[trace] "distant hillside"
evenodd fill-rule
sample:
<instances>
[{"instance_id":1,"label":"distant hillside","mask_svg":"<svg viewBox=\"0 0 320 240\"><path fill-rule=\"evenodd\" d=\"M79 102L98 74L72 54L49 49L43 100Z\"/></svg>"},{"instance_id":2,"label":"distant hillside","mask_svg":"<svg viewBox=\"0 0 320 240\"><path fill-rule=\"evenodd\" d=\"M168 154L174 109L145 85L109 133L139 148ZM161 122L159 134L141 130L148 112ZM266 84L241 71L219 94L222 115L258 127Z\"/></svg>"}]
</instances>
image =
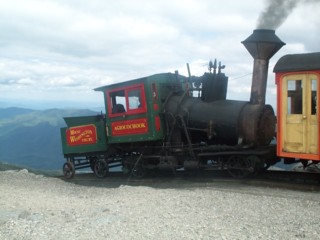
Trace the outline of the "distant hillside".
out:
<instances>
[{"instance_id":1,"label":"distant hillside","mask_svg":"<svg viewBox=\"0 0 320 240\"><path fill-rule=\"evenodd\" d=\"M9 119L18 115L29 113L35 111L31 109L20 108L12 107L10 108L0 108L0 119Z\"/></svg>"},{"instance_id":2,"label":"distant hillside","mask_svg":"<svg viewBox=\"0 0 320 240\"><path fill-rule=\"evenodd\" d=\"M16 164L37 169L59 169L62 167L64 160L61 147L60 134L60 128L66 125L62 117L81 116L96 115L99 113L89 110L70 109L66 110L60 109L36 110L17 108L9 108L1 109L0 107L0 161L12 164Z\"/></svg>"}]
</instances>

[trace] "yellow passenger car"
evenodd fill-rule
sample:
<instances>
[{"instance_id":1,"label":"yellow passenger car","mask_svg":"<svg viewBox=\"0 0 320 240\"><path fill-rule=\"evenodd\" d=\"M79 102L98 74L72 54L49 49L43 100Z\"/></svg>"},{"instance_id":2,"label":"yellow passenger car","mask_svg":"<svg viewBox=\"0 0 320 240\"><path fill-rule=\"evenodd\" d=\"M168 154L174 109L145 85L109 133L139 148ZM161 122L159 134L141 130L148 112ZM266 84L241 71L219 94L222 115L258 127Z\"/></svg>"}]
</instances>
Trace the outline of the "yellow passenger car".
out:
<instances>
[{"instance_id":1,"label":"yellow passenger car","mask_svg":"<svg viewBox=\"0 0 320 240\"><path fill-rule=\"evenodd\" d=\"M320 134L319 121L320 117L318 108L319 104L320 76L320 52L315 53L299 54L286 55L279 59L274 68L276 76L277 92L277 153L279 157L297 160L298 159L307 161L301 161L307 164L310 159L317 162L320 161L319 146L319 138Z\"/></svg>"}]
</instances>

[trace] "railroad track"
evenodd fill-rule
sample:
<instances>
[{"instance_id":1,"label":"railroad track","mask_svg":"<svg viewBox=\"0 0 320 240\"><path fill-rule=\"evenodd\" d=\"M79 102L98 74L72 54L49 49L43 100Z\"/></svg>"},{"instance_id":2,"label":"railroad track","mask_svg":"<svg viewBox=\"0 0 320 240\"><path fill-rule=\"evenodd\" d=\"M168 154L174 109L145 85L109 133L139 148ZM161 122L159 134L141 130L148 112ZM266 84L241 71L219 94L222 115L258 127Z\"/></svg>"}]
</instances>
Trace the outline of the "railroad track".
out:
<instances>
[{"instance_id":1,"label":"railroad track","mask_svg":"<svg viewBox=\"0 0 320 240\"><path fill-rule=\"evenodd\" d=\"M269 185L274 185L275 187L279 187L283 186L283 188L291 189L316 191L320 191L320 175L319 173L288 171L278 171L280 170L273 171L269 170L257 176L257 180L260 180L262 185L264 181L265 182Z\"/></svg>"},{"instance_id":2,"label":"railroad track","mask_svg":"<svg viewBox=\"0 0 320 240\"><path fill-rule=\"evenodd\" d=\"M197 174L189 174L185 172L181 172L174 174L168 172L147 176L143 178L137 178L130 176L123 175L121 172L110 172L107 178L98 178L92 173L77 173L73 179L66 179L63 177L58 177L65 180L65 181L84 186L104 187L115 188L123 185L134 186L145 186L157 188L185 188L219 186L225 186L228 184L232 185L260 187L279 188L303 191L320 191L320 173L291 172L287 171L267 171L251 178L237 179L230 177L226 171L205 171Z\"/></svg>"}]
</instances>

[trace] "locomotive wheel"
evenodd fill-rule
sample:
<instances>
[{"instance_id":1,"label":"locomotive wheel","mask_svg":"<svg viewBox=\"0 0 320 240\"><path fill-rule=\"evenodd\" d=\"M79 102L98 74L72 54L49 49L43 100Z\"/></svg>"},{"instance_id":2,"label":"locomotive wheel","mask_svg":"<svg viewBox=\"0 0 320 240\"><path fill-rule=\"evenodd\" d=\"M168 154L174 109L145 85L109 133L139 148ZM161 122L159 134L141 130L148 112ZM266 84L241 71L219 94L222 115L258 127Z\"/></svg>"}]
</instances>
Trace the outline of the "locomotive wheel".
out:
<instances>
[{"instance_id":1,"label":"locomotive wheel","mask_svg":"<svg viewBox=\"0 0 320 240\"><path fill-rule=\"evenodd\" d=\"M95 163L97 159L96 157L93 157L89 159L90 165L91 170L94 172L94 169Z\"/></svg>"},{"instance_id":2,"label":"locomotive wheel","mask_svg":"<svg viewBox=\"0 0 320 240\"><path fill-rule=\"evenodd\" d=\"M258 174L260 171L264 169L264 163L258 156L254 155L249 155L251 156L247 156L246 159L249 160L251 168L249 169L254 176Z\"/></svg>"},{"instance_id":3,"label":"locomotive wheel","mask_svg":"<svg viewBox=\"0 0 320 240\"><path fill-rule=\"evenodd\" d=\"M227 169L229 173L232 177L240 179L248 176L254 172L254 167L252 166L252 162L247 158L243 156L242 156L232 155L234 156L230 156L230 157L227 164Z\"/></svg>"},{"instance_id":4,"label":"locomotive wheel","mask_svg":"<svg viewBox=\"0 0 320 240\"><path fill-rule=\"evenodd\" d=\"M132 175L135 177L139 178L143 178L145 176L146 172L142 165L140 164L136 164L132 169Z\"/></svg>"},{"instance_id":5,"label":"locomotive wheel","mask_svg":"<svg viewBox=\"0 0 320 240\"><path fill-rule=\"evenodd\" d=\"M99 159L100 160L96 160L94 164L94 172L97 177L101 178L106 177L106 176L108 172L108 165L105 160Z\"/></svg>"},{"instance_id":6,"label":"locomotive wheel","mask_svg":"<svg viewBox=\"0 0 320 240\"><path fill-rule=\"evenodd\" d=\"M63 172L64 176L66 179L70 179L74 177L75 173L75 168L73 163L71 162L66 162L63 166Z\"/></svg>"}]
</instances>

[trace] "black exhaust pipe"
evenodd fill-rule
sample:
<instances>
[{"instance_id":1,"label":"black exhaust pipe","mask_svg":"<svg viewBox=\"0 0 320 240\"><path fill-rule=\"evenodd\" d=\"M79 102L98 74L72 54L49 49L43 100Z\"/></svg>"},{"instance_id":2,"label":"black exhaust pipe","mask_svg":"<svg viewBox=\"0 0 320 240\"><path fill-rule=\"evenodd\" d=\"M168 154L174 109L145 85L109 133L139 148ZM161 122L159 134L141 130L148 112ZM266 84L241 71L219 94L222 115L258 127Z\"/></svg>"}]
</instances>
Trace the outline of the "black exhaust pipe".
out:
<instances>
[{"instance_id":1,"label":"black exhaust pipe","mask_svg":"<svg viewBox=\"0 0 320 240\"><path fill-rule=\"evenodd\" d=\"M250 102L251 104L255 104L264 105L265 103L266 88L267 82L268 70L269 60L285 43L280 40L275 34L275 30L265 29L255 29L249 37L242 42L254 59L254 63L253 70L251 91Z\"/></svg>"}]
</instances>

